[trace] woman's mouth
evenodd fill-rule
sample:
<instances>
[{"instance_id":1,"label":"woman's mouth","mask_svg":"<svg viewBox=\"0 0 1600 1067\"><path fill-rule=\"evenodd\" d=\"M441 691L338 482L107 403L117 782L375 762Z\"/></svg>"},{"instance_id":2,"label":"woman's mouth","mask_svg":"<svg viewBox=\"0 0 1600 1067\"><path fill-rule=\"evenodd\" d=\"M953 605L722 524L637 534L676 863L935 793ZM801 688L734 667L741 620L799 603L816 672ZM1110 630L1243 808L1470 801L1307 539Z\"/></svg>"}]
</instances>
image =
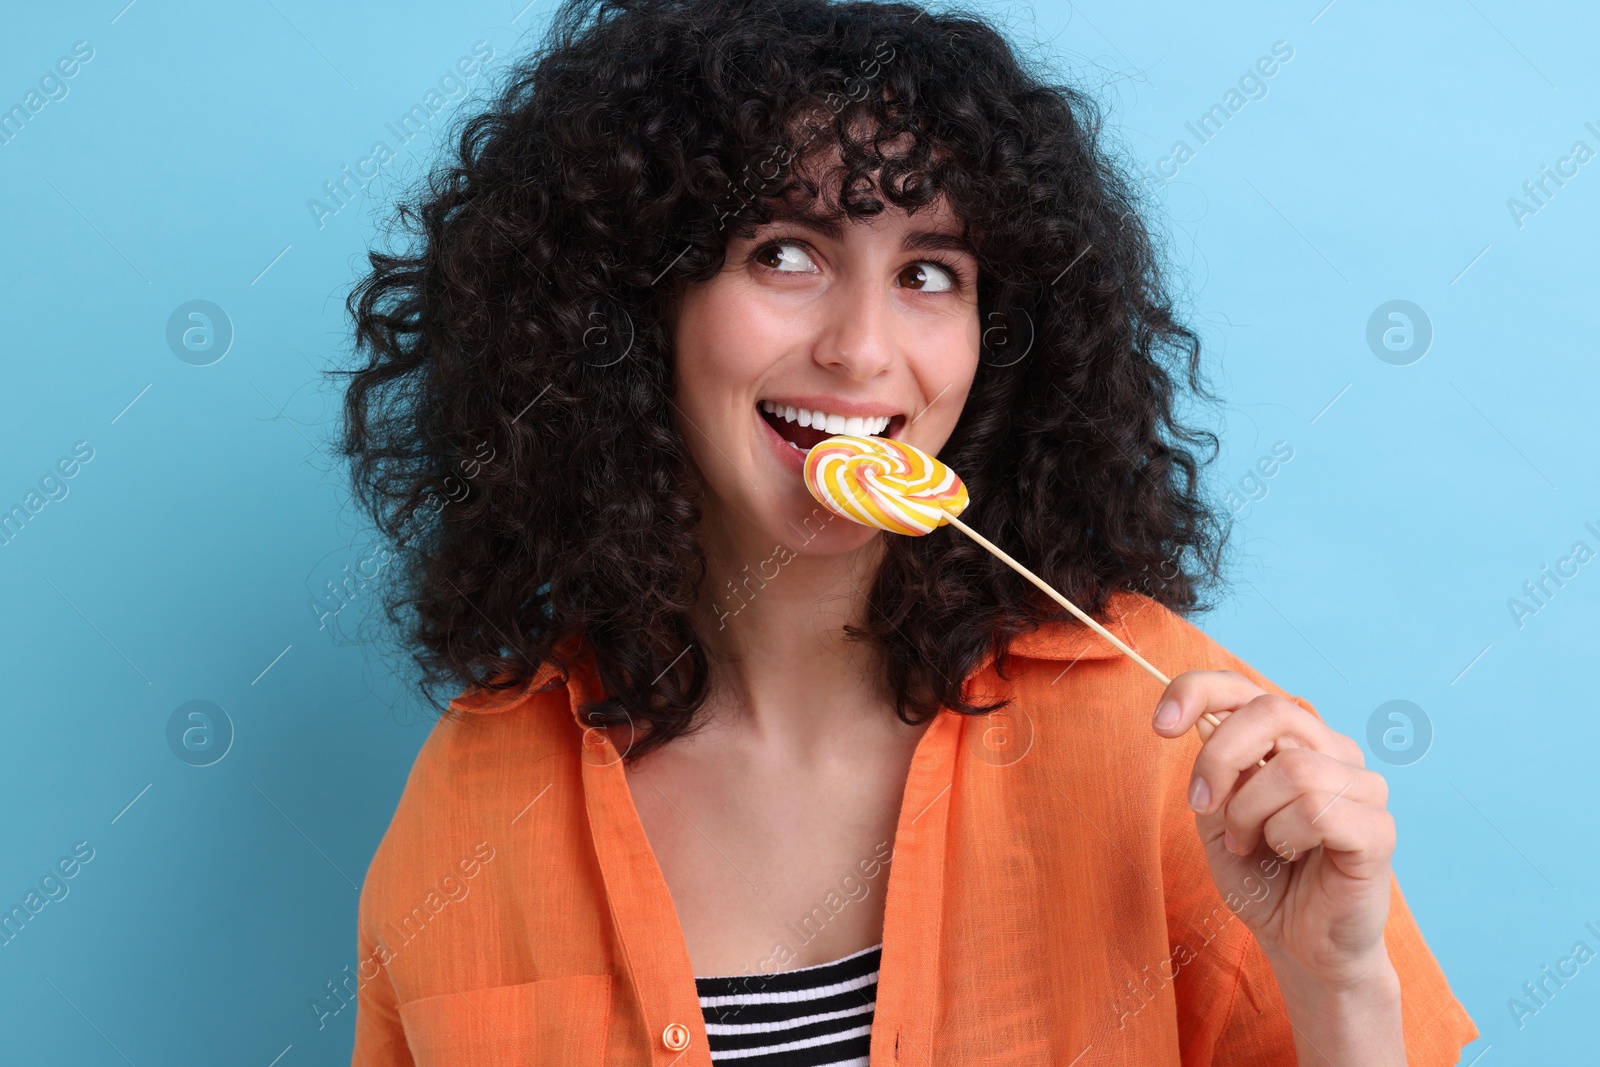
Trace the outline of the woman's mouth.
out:
<instances>
[{"instance_id":1,"label":"woman's mouth","mask_svg":"<svg viewBox=\"0 0 1600 1067\"><path fill-rule=\"evenodd\" d=\"M780 438L789 443L793 450L803 455L821 441L838 434L893 437L906 422L902 414L890 414L863 416L846 416L763 400L757 403L761 416Z\"/></svg>"}]
</instances>

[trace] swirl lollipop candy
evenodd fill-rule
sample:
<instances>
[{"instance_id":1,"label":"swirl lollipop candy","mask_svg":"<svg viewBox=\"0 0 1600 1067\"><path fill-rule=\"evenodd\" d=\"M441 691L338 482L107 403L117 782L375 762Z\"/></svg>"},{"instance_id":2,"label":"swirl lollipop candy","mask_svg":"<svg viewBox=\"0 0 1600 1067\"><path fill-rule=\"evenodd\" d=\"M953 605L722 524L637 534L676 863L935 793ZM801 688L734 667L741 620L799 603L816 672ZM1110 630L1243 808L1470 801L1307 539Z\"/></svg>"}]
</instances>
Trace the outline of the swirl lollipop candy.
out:
<instances>
[{"instance_id":1,"label":"swirl lollipop candy","mask_svg":"<svg viewBox=\"0 0 1600 1067\"><path fill-rule=\"evenodd\" d=\"M812 496L831 511L857 523L908 536L923 536L946 524L954 526L1018 572L1166 686L1171 680L1134 650L1033 573L956 517L969 506L969 495L960 477L942 462L904 441L876 436L835 435L816 444L808 451L804 465L804 481ZM1202 715L1214 727L1221 723L1209 710Z\"/></svg>"},{"instance_id":2,"label":"swirl lollipop candy","mask_svg":"<svg viewBox=\"0 0 1600 1067\"><path fill-rule=\"evenodd\" d=\"M803 467L806 484L813 496L832 511L861 524L916 537L930 532L966 508L969 498L962 480L947 466L916 447L895 439L872 436L836 435L810 448Z\"/></svg>"}]
</instances>

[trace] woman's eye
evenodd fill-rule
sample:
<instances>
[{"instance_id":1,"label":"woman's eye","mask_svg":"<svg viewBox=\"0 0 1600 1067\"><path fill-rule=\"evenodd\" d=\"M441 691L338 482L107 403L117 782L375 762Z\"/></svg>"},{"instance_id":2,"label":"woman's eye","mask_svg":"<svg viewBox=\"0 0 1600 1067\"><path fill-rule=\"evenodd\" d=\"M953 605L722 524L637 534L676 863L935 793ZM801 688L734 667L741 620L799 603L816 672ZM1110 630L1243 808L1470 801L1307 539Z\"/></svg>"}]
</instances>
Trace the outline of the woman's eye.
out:
<instances>
[{"instance_id":1,"label":"woman's eye","mask_svg":"<svg viewBox=\"0 0 1600 1067\"><path fill-rule=\"evenodd\" d=\"M939 292L948 291L954 288L954 280L950 272L935 264L928 262L909 265L901 273L900 278L904 287L926 292Z\"/></svg>"},{"instance_id":2,"label":"woman's eye","mask_svg":"<svg viewBox=\"0 0 1600 1067\"><path fill-rule=\"evenodd\" d=\"M763 247L757 251L754 258L760 263L768 268L788 273L802 273L814 271L816 267L800 246L786 242L777 242Z\"/></svg>"}]
</instances>

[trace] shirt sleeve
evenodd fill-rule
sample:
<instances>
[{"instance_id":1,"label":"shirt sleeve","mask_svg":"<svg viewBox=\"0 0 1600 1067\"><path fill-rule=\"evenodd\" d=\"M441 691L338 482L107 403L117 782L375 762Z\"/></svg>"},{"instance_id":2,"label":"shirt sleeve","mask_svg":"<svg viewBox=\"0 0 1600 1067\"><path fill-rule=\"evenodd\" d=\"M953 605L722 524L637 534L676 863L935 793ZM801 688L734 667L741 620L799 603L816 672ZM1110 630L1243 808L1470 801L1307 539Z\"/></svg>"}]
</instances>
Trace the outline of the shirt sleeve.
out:
<instances>
[{"instance_id":1,"label":"shirt sleeve","mask_svg":"<svg viewBox=\"0 0 1600 1067\"><path fill-rule=\"evenodd\" d=\"M370 931L367 914L371 898L367 886L372 884L370 876L361 893L358 942L358 954L355 1034L352 1067L414 1067L414 1061L409 1049L399 1014L396 991L384 961L388 950L379 948Z\"/></svg>"},{"instance_id":2,"label":"shirt sleeve","mask_svg":"<svg viewBox=\"0 0 1600 1067\"><path fill-rule=\"evenodd\" d=\"M397 885L412 885L408 873L426 867L426 835L419 832L418 811L449 808L438 799L440 779L439 754L449 737L437 722L417 753L394 812L368 866L360 890L357 921L356 1014L352 1067L415 1067L400 1011L400 1002L415 996L403 981L397 983L391 964L406 965L394 940L393 920L405 921L413 893L397 889Z\"/></svg>"},{"instance_id":3,"label":"shirt sleeve","mask_svg":"<svg viewBox=\"0 0 1600 1067\"><path fill-rule=\"evenodd\" d=\"M1391 876L1391 907L1385 930L1385 944L1400 981L1402 1026L1408 1067L1446 1067L1459 1063L1461 1048L1480 1036L1475 1024L1452 992L1443 973L1424 940L1406 904L1397 881ZM1210 1063L1215 1067L1270 1067L1295 1062L1294 1036L1270 963L1251 936L1240 960L1233 997Z\"/></svg>"}]
</instances>

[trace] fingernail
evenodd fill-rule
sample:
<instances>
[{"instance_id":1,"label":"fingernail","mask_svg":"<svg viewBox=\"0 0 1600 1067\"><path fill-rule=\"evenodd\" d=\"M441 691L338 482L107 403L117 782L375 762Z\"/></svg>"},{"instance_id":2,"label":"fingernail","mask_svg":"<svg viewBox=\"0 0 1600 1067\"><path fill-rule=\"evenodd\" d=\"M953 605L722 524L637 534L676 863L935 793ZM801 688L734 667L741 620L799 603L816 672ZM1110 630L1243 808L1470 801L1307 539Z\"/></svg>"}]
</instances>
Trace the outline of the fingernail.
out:
<instances>
[{"instance_id":1,"label":"fingernail","mask_svg":"<svg viewBox=\"0 0 1600 1067\"><path fill-rule=\"evenodd\" d=\"M1211 796L1209 787L1203 778L1196 777L1192 782L1188 797L1191 808L1196 811L1202 811L1208 806Z\"/></svg>"},{"instance_id":2,"label":"fingernail","mask_svg":"<svg viewBox=\"0 0 1600 1067\"><path fill-rule=\"evenodd\" d=\"M1237 841L1230 829L1225 828L1224 839L1223 837L1225 848L1231 852L1237 852Z\"/></svg>"},{"instance_id":3,"label":"fingernail","mask_svg":"<svg viewBox=\"0 0 1600 1067\"><path fill-rule=\"evenodd\" d=\"M1162 702L1157 708L1154 719L1154 726L1158 729L1169 729L1177 723L1180 717L1180 710L1174 701L1168 700Z\"/></svg>"}]
</instances>

